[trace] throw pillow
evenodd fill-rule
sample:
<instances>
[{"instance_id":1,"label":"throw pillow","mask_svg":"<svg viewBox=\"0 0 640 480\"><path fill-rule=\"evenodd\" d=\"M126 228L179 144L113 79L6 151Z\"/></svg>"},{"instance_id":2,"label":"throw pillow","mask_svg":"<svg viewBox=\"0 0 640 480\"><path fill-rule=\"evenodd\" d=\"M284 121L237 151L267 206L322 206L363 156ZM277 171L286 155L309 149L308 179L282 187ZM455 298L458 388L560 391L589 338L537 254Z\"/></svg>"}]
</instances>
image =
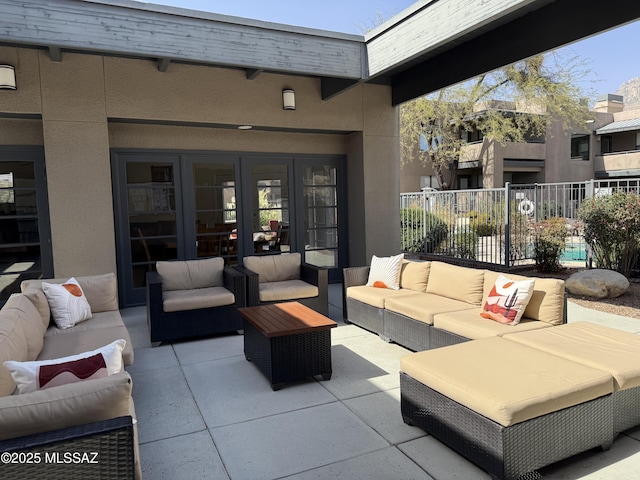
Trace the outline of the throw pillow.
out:
<instances>
[{"instance_id":1,"label":"throw pillow","mask_svg":"<svg viewBox=\"0 0 640 480\"><path fill-rule=\"evenodd\" d=\"M400 288L399 282L404 254L399 254L399 255L388 257L378 257L374 255L372 258L368 280L366 286L381 288L386 288L396 290Z\"/></svg>"},{"instance_id":2,"label":"throw pillow","mask_svg":"<svg viewBox=\"0 0 640 480\"><path fill-rule=\"evenodd\" d=\"M72 277L66 282L62 284L55 284L43 282L42 287L50 307L52 317L58 328L65 329L72 327L77 324L92 317L91 309L82 289L76 280Z\"/></svg>"},{"instance_id":3,"label":"throw pillow","mask_svg":"<svg viewBox=\"0 0 640 480\"><path fill-rule=\"evenodd\" d=\"M535 279L517 281L511 280L502 275L499 275L486 300L481 316L485 318L491 319L503 324L516 325L518 324L533 293Z\"/></svg>"},{"instance_id":4,"label":"throw pillow","mask_svg":"<svg viewBox=\"0 0 640 480\"><path fill-rule=\"evenodd\" d=\"M122 352L126 344L125 339L120 339L95 350L76 355L50 360L22 362L12 361L5 361L3 364L10 373L20 394L29 393L34 391L85 380L105 377L122 371L123 367Z\"/></svg>"}]
</instances>

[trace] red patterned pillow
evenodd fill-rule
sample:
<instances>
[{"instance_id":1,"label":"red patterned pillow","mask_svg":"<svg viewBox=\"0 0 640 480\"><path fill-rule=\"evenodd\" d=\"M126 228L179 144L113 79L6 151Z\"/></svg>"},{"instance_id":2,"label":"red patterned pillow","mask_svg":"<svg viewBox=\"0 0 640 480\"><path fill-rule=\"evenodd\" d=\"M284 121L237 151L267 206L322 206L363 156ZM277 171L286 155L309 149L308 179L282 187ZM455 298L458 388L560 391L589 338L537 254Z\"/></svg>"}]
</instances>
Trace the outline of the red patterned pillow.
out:
<instances>
[{"instance_id":1,"label":"red patterned pillow","mask_svg":"<svg viewBox=\"0 0 640 480\"><path fill-rule=\"evenodd\" d=\"M481 316L485 318L491 319L503 324L514 325L518 324L532 295L535 282L535 279L517 281L511 280L501 274L497 279L486 300Z\"/></svg>"},{"instance_id":2,"label":"red patterned pillow","mask_svg":"<svg viewBox=\"0 0 640 480\"><path fill-rule=\"evenodd\" d=\"M49 360L24 362L10 361L5 361L4 366L10 372L20 394L26 393L81 381L105 377L119 372L123 370L122 352L126 344L126 340L120 339L110 344L95 350L77 355Z\"/></svg>"}]
</instances>

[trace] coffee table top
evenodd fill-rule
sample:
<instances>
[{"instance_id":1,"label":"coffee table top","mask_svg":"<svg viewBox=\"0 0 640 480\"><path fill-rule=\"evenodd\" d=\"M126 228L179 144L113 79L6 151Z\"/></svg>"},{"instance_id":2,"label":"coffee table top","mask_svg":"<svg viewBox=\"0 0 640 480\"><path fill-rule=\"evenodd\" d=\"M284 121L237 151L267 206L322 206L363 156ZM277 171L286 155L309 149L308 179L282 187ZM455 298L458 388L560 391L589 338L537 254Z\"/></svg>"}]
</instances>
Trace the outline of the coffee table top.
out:
<instances>
[{"instance_id":1,"label":"coffee table top","mask_svg":"<svg viewBox=\"0 0 640 480\"><path fill-rule=\"evenodd\" d=\"M250 307L238 308L240 315L248 321L262 333L268 337L273 337L304 333L337 327L337 323L321 314L298 302L282 302L284 303L270 304Z\"/></svg>"}]
</instances>

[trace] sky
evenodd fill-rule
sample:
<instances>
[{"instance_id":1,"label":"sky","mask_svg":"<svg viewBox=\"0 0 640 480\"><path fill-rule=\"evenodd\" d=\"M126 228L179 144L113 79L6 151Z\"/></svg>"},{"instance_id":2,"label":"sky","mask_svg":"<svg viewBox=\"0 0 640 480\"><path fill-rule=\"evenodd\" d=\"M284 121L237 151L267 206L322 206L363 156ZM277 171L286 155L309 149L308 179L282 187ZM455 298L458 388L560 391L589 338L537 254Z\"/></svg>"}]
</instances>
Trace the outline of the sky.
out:
<instances>
[{"instance_id":1,"label":"sky","mask_svg":"<svg viewBox=\"0 0 640 480\"><path fill-rule=\"evenodd\" d=\"M152 0L147 3L153 3L255 19L272 22L361 35L379 23L378 18L389 18L413 4L415 0L325 0L312 2L299 0ZM583 59L590 74L582 85L584 89L597 95L614 93L621 84L633 78L640 77L640 63L637 59L637 47L640 43L640 20L632 23L580 41L561 49L561 53L570 57L577 56Z\"/></svg>"}]
</instances>

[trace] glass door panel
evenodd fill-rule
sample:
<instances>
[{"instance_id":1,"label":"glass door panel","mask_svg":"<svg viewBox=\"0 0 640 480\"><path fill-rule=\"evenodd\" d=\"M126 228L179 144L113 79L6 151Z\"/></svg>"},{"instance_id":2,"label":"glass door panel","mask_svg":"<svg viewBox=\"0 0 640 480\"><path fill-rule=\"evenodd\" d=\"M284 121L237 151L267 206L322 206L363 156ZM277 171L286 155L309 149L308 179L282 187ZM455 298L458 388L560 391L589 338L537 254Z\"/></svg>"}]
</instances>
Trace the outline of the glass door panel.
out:
<instances>
[{"instance_id":1,"label":"glass door panel","mask_svg":"<svg viewBox=\"0 0 640 480\"><path fill-rule=\"evenodd\" d=\"M49 268L43 273L40 226L37 185L45 178L37 179L36 174L37 164L32 161L15 161L0 161L0 305L7 301L10 295L20 291L20 284L22 280L41 277L45 273L50 276Z\"/></svg>"},{"instance_id":2,"label":"glass door panel","mask_svg":"<svg viewBox=\"0 0 640 480\"><path fill-rule=\"evenodd\" d=\"M305 261L313 265L331 268L338 268L338 205L337 168L329 165L305 165L303 169L303 197L305 233Z\"/></svg>"},{"instance_id":3,"label":"glass door panel","mask_svg":"<svg viewBox=\"0 0 640 480\"><path fill-rule=\"evenodd\" d=\"M251 169L251 188L253 210L251 215L252 221L252 239L253 245L252 254L266 254L282 252L287 252L291 250L290 221L289 168L286 164L252 164Z\"/></svg>"},{"instance_id":4,"label":"glass door panel","mask_svg":"<svg viewBox=\"0 0 640 480\"><path fill-rule=\"evenodd\" d=\"M235 175L233 164L213 163L193 163L193 177L196 242L196 257L201 258L218 256L224 258L226 265L237 265L238 246Z\"/></svg>"},{"instance_id":5,"label":"glass door panel","mask_svg":"<svg viewBox=\"0 0 640 480\"><path fill-rule=\"evenodd\" d=\"M146 286L146 272L154 270L155 262L159 260L172 260L178 258L178 245L176 209L176 200L173 163L151 162L126 162L126 185L128 212L128 223L132 288L141 288Z\"/></svg>"}]
</instances>

